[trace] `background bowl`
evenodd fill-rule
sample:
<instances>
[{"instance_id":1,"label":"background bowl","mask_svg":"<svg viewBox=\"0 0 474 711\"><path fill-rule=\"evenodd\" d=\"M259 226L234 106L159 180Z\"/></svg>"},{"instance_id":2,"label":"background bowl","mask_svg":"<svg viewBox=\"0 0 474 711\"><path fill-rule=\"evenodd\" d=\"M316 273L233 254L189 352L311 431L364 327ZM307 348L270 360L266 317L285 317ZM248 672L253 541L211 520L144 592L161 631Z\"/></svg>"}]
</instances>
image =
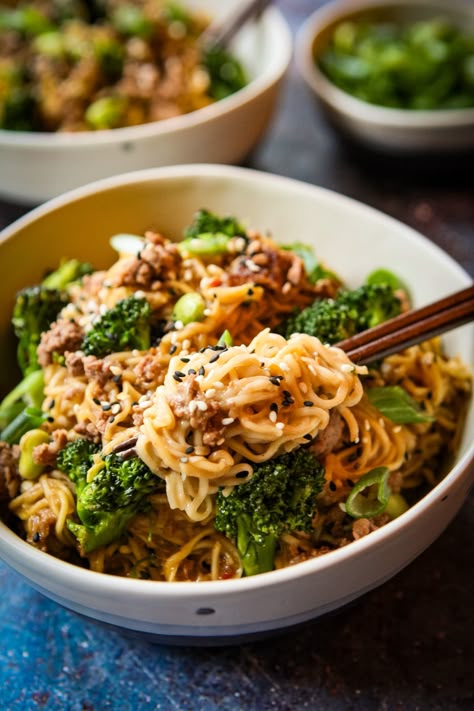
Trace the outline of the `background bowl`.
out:
<instances>
[{"instance_id":1,"label":"background bowl","mask_svg":"<svg viewBox=\"0 0 474 711\"><path fill-rule=\"evenodd\" d=\"M197 165L142 171L101 181L50 201L14 223L0 235L0 325L0 374L13 380L14 347L10 340L9 317L16 290L39 280L46 268L54 267L62 256L89 260L98 268L107 266L116 257L107 240L116 232L142 233L149 228L159 229L163 234L178 237L197 209L204 206L219 213L236 215L249 226L270 231L276 239L286 242L301 240L313 245L317 256L335 269L351 286L358 286L372 269L388 264L408 282L417 306L470 284L470 278L452 259L415 231L371 208L334 193L285 178L234 167ZM38 590L67 607L91 618L155 636L158 641L200 644L236 641L254 634L279 630L337 609L390 578L425 549L442 532L462 504L472 480L474 413L471 408L460 450L451 471L436 488L397 520L348 546L296 566L245 579L197 583L167 583L114 577L77 568L29 546L0 522L0 556ZM474 348L472 327L462 327L445 338L449 353L460 353L467 363L473 363ZM10 385L3 381L0 390Z\"/></svg>"},{"instance_id":2,"label":"background bowl","mask_svg":"<svg viewBox=\"0 0 474 711\"><path fill-rule=\"evenodd\" d=\"M316 64L315 59L327 46L336 25L345 20L392 21L404 24L436 17L447 17L459 27L474 29L474 15L472 3L453 0L446 2L442 0L341 0L330 3L312 14L301 27L296 40L296 60L299 71L331 123L349 137L373 149L393 153L443 153L470 149L474 149L474 108L443 110L409 110L388 108L371 104L358 99L341 90L326 77Z\"/></svg>"},{"instance_id":3,"label":"background bowl","mask_svg":"<svg viewBox=\"0 0 474 711\"><path fill-rule=\"evenodd\" d=\"M271 7L265 11L259 21L245 25L235 39L231 48L250 76L248 85L235 94L189 114L137 126L93 132L69 133L47 133L0 131L0 196L25 204L35 204L92 181L127 171L190 162L237 163L246 155L263 134L273 113L281 84L291 58L292 44L290 31L279 10ZM225 16L240 0L182 0L183 5L201 9L213 17Z\"/></svg>"}]
</instances>

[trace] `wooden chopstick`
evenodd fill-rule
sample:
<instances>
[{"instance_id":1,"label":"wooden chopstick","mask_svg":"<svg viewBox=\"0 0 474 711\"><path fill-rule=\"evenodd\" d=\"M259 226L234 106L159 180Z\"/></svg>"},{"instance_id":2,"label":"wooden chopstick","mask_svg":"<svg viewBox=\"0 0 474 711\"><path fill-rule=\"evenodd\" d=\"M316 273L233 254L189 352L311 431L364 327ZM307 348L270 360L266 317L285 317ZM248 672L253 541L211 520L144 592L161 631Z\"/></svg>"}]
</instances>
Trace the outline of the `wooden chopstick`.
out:
<instances>
[{"instance_id":1,"label":"wooden chopstick","mask_svg":"<svg viewBox=\"0 0 474 711\"><path fill-rule=\"evenodd\" d=\"M471 286L421 308L410 310L392 319L340 342L334 345L344 350L352 361L361 364L365 364L400 351L406 348L474 320L474 285Z\"/></svg>"},{"instance_id":2,"label":"wooden chopstick","mask_svg":"<svg viewBox=\"0 0 474 711\"><path fill-rule=\"evenodd\" d=\"M243 25L249 20L260 15L266 8L270 4L272 0L242 0L236 7L235 11L229 14L221 20L215 20L204 30L200 36L199 41L202 46L209 49L215 47L226 47Z\"/></svg>"}]
</instances>

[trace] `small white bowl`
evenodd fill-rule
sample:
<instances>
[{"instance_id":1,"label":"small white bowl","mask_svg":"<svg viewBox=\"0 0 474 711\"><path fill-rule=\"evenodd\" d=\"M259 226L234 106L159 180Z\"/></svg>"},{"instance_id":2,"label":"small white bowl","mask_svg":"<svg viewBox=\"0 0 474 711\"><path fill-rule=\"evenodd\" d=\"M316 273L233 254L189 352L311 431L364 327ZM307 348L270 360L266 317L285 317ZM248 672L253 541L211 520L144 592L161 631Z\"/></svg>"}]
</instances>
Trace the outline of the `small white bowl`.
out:
<instances>
[{"instance_id":1,"label":"small white bowl","mask_svg":"<svg viewBox=\"0 0 474 711\"><path fill-rule=\"evenodd\" d=\"M368 147L382 152L411 154L418 153L446 153L474 148L474 108L446 110L413 110L395 109L378 106L360 100L341 90L326 77L317 65L315 59L327 45L334 29L341 21L362 19L372 21L386 20L404 23L422 20L440 16L448 18L461 27L474 29L474 15L472 3L460 0L350 0L336 0L316 11L306 20L297 34L295 51L297 66L301 75L330 121L347 136Z\"/></svg>"},{"instance_id":2,"label":"small white bowl","mask_svg":"<svg viewBox=\"0 0 474 711\"><path fill-rule=\"evenodd\" d=\"M91 181L134 170L189 162L236 163L244 158L261 137L271 119L282 82L293 52L291 33L279 9L272 7L266 10L258 21L245 25L234 40L232 50L248 72L249 82L241 91L189 114L137 126L92 132L70 133L48 133L0 131L0 196L24 204L36 204ZM198 7L212 17L226 15L240 0L227 0L224 4L218 0L183 0L184 5Z\"/></svg>"},{"instance_id":3,"label":"small white bowl","mask_svg":"<svg viewBox=\"0 0 474 711\"><path fill-rule=\"evenodd\" d=\"M235 215L248 226L270 231L276 239L287 243L297 239L313 245L317 256L335 269L351 286L358 286L370 271L387 264L410 285L415 305L421 305L468 285L471 279L451 258L412 229L375 210L333 192L285 178L234 167L201 165L155 169L114 177L76 190L35 209L0 233L0 393L12 385L15 351L11 337L10 316L16 290L39 280L47 268L53 268L63 256L89 260L97 269L109 265L116 256L109 244L109 237L118 232L143 233L147 228L159 229L163 234L178 237L198 208L205 207L218 213ZM84 570L31 547L0 522L0 556L34 587L64 606L96 620L154 636L158 641L197 644L237 641L251 635L280 630L337 609L395 575L434 541L461 507L471 485L474 450L474 409L472 405L459 451L450 472L433 490L403 515L368 536L328 554L288 568L238 580L196 583L167 583L116 577ZM461 355L466 363L474 363L474 330L467 325L450 333L445 339L448 352Z\"/></svg>"}]
</instances>

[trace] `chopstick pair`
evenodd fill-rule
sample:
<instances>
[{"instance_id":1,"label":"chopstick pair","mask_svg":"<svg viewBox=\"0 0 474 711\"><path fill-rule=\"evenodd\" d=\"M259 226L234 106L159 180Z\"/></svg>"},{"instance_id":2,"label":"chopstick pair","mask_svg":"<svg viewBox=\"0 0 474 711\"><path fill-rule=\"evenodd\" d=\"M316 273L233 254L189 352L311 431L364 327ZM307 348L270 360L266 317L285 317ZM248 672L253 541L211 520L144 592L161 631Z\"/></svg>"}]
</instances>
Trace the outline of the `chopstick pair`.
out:
<instances>
[{"instance_id":1,"label":"chopstick pair","mask_svg":"<svg viewBox=\"0 0 474 711\"><path fill-rule=\"evenodd\" d=\"M345 351L352 361L359 364L366 364L398 352L413 345L472 321L474 317L474 284L464 289L421 308L410 310L376 326L353 336L334 345Z\"/></svg>"},{"instance_id":2,"label":"chopstick pair","mask_svg":"<svg viewBox=\"0 0 474 711\"><path fill-rule=\"evenodd\" d=\"M200 44L207 49L218 47L222 48L227 47L230 42L245 23L251 19L260 15L273 0L241 0L238 4L233 12L227 14L223 19L213 20L209 26L203 31L200 37Z\"/></svg>"}]
</instances>

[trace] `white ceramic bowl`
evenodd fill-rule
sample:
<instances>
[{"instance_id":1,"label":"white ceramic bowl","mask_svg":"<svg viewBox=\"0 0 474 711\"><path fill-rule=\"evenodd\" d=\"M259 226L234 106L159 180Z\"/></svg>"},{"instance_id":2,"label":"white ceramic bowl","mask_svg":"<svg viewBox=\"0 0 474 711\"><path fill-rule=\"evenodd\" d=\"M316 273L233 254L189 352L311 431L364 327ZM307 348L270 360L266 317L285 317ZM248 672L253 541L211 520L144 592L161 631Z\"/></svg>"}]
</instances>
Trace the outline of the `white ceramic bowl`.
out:
<instances>
[{"instance_id":1,"label":"white ceramic bowl","mask_svg":"<svg viewBox=\"0 0 474 711\"><path fill-rule=\"evenodd\" d=\"M47 133L0 131L0 196L20 203L33 205L91 181L134 170L189 162L236 163L243 159L262 136L273 113L281 85L292 55L291 33L280 11L272 7L265 11L259 21L245 24L235 39L232 49L247 71L250 81L242 90L222 100L186 115L132 127L92 132L70 133ZM204 10L212 17L226 16L240 0L181 0L184 5Z\"/></svg>"},{"instance_id":2,"label":"white ceramic bowl","mask_svg":"<svg viewBox=\"0 0 474 711\"><path fill-rule=\"evenodd\" d=\"M459 0L358 0L337 0L324 6L309 17L298 32L296 40L296 62L301 75L330 121L344 134L362 144L376 150L391 153L442 153L474 149L474 108L467 109L419 111L395 109L376 106L360 100L343 91L330 81L317 66L315 59L326 47L336 25L345 20L367 20L372 21L387 20L405 23L441 16L447 17L462 28L474 29L474 12L472 2Z\"/></svg>"},{"instance_id":3,"label":"white ceramic bowl","mask_svg":"<svg viewBox=\"0 0 474 711\"><path fill-rule=\"evenodd\" d=\"M43 205L10 226L0 235L0 301L2 305L0 339L0 374L12 373L13 347L7 361L8 321L16 289L39 280L46 267L53 267L63 255L89 259L98 268L111 263L115 256L107 241L116 232L141 233L149 227L159 228L165 234L179 236L197 208L206 207L222 214L235 214L249 226L271 231L281 241L303 240L313 245L318 256L336 269L353 287L360 284L370 270L388 264L408 282L417 306L470 284L470 278L449 256L410 228L370 208L329 191L292 180L235 167L200 165L156 169L112 178L72 192ZM336 551L289 568L246 579L198 583L169 583L120 578L83 570L35 549L0 523L0 556L34 587L65 606L97 620L155 635L160 641L201 643L237 640L248 635L276 630L320 616L345 604L390 578L431 544L460 508L472 480L474 417L471 410L458 456L447 477L407 513L366 537ZM461 353L467 363L474 362L473 328L465 326L445 338L450 353Z\"/></svg>"}]
</instances>

